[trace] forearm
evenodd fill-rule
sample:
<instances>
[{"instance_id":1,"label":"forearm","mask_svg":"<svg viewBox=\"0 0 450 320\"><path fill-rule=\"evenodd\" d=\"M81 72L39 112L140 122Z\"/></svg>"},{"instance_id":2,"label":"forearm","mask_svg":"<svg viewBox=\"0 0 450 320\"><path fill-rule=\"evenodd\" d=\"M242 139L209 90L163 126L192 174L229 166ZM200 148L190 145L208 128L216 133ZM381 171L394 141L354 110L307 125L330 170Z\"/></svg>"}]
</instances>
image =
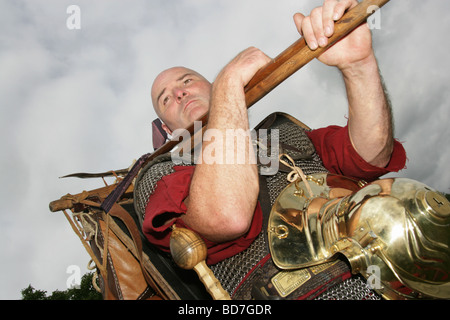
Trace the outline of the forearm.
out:
<instances>
[{"instance_id":1,"label":"forearm","mask_svg":"<svg viewBox=\"0 0 450 320\"><path fill-rule=\"evenodd\" d=\"M220 72L213 85L211 96L208 125L205 136L211 133L219 137L218 141L208 141L204 138L202 149L203 162L197 165L192 179L187 214L183 218L187 224L208 239L212 241L219 242L236 239L247 232L251 224L259 191L259 186L255 155L251 144L244 88L257 71L269 62L270 58L258 49L252 47L245 50L238 55ZM229 142L228 136L229 132L234 137L247 137L243 147ZM215 158L220 163L207 163L203 160L212 153L215 153ZM245 159L241 163L238 159Z\"/></svg>"},{"instance_id":2,"label":"forearm","mask_svg":"<svg viewBox=\"0 0 450 320\"><path fill-rule=\"evenodd\" d=\"M185 222L194 225L198 232L210 240L218 242L230 240L238 237L246 232L250 225L256 204L259 189L257 169L249 132L248 118L243 86L235 81L226 77L217 80L213 86L210 110L206 135L212 133L212 141L203 141L203 159L202 163L197 164L191 185L189 210ZM245 139L245 148L238 148L238 143L234 143L230 138ZM207 157L214 153L215 159L218 163L208 163ZM236 159L245 159L244 163L238 163Z\"/></svg>"},{"instance_id":3,"label":"forearm","mask_svg":"<svg viewBox=\"0 0 450 320\"><path fill-rule=\"evenodd\" d=\"M349 115L348 124L350 140L358 153L364 160L373 165L379 167L384 167L389 163L393 147L393 129L391 109L378 68L375 56L372 54L367 58L341 70L343 75L346 87L349 106Z\"/></svg>"}]
</instances>

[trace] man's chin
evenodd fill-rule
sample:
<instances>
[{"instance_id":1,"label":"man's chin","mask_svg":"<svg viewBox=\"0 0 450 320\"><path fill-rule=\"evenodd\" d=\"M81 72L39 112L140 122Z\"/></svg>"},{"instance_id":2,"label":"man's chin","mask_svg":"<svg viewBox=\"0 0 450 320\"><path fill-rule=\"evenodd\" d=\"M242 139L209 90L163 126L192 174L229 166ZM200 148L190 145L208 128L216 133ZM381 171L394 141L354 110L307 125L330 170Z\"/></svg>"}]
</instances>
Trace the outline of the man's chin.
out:
<instances>
[{"instance_id":1,"label":"man's chin","mask_svg":"<svg viewBox=\"0 0 450 320\"><path fill-rule=\"evenodd\" d=\"M206 112L207 111L203 109L205 108L196 107L198 108L193 108L189 113L189 118L191 121L191 123L195 123L193 122L196 121L201 120L201 119Z\"/></svg>"}]
</instances>

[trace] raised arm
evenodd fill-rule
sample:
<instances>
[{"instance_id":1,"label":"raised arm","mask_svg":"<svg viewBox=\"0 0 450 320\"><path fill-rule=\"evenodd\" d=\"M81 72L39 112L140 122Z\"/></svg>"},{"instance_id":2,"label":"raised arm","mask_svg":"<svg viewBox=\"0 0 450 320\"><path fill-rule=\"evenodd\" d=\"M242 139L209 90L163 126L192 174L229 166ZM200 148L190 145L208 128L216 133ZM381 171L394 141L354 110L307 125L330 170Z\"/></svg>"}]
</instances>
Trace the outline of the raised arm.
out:
<instances>
[{"instance_id":1,"label":"raised arm","mask_svg":"<svg viewBox=\"0 0 450 320\"><path fill-rule=\"evenodd\" d=\"M350 139L355 149L364 160L377 167L384 167L389 163L394 144L393 135L391 109L384 88L372 46L371 33L367 24L363 24L346 37L332 47L319 57L320 61L327 65L336 67L342 72L347 92L349 113L348 126ZM334 21L340 19L346 10L352 8L359 3L355 0L325 0L323 6L313 9L309 17L299 13L294 16L294 20L299 32L305 39L309 47L313 50L327 45L329 36L334 33Z\"/></svg>"},{"instance_id":2,"label":"raised arm","mask_svg":"<svg viewBox=\"0 0 450 320\"><path fill-rule=\"evenodd\" d=\"M190 188L190 194L186 202L188 212L182 218L185 223L209 240L217 242L222 242L235 239L246 233L250 226L256 205L259 189L257 167L250 138L246 140L246 147L237 149L235 144L226 143L220 138L224 138L230 133L237 135L249 136L249 127L247 111L245 100L244 87L257 71L271 60L256 48L249 48L241 53L224 68L218 76L213 84L208 124L203 143L203 162L196 165ZM219 163L208 163L206 158L214 152L216 159ZM242 156L246 159L244 164L240 164L237 160L236 156ZM221 153L223 157L216 157Z\"/></svg>"}]
</instances>

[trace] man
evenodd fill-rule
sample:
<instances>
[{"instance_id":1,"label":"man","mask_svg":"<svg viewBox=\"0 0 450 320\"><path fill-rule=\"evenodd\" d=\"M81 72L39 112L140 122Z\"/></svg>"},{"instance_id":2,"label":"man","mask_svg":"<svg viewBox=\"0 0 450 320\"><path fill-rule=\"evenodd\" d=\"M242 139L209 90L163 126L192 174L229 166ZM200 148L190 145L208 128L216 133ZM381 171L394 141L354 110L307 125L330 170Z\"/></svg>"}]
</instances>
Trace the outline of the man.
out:
<instances>
[{"instance_id":1,"label":"man","mask_svg":"<svg viewBox=\"0 0 450 320\"><path fill-rule=\"evenodd\" d=\"M259 185L257 166L250 161L246 164L225 163L219 164L199 163L195 167L179 168L174 174L160 180L156 190L149 199L143 229L149 241L167 251L171 225L185 226L194 230L204 238L208 248L208 263L213 264L247 248L262 230L262 212L258 201ZM332 172L370 181L391 171L398 171L404 167L406 157L402 146L394 140L390 107L385 94L371 43L371 34L367 25L362 25L345 38L321 55L319 60L326 65L337 67L342 73L347 92L349 107L348 127L331 127L312 131L308 134L327 169ZM270 58L256 48L250 48L242 52L223 69L212 84L195 71L182 67L171 68L163 72L156 78L152 88L152 101L165 130L170 133L179 128L185 128L209 110L208 129L214 129L224 133L228 129L243 129L242 132L248 132L249 128L244 88L258 70L270 62ZM295 25L312 50L325 46L334 30L334 22L342 17L345 11L357 5L357 0L325 0L323 6L315 9L307 17L299 13L294 15ZM246 159L255 158L251 148L244 148ZM208 147L211 141L204 141L203 150Z\"/></svg>"}]
</instances>

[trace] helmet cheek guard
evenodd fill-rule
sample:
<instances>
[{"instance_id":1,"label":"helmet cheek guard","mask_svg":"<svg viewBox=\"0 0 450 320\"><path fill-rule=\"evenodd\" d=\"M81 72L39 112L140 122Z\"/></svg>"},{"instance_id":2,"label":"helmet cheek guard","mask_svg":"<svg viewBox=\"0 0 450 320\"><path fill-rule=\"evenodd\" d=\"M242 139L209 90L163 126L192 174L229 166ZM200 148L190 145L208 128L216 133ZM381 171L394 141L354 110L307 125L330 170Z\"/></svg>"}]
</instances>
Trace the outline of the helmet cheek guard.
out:
<instances>
[{"instance_id":1,"label":"helmet cheek guard","mask_svg":"<svg viewBox=\"0 0 450 320\"><path fill-rule=\"evenodd\" d=\"M450 298L450 203L443 195L416 181L402 178L378 180L366 185L344 177L328 174L309 175L305 181L298 180L288 185L280 194L274 204L270 215L268 228L269 244L274 263L281 269L297 269L323 263L333 259L339 254L345 256L349 263L354 274L359 273L372 283L372 287L387 299Z\"/></svg>"}]
</instances>

